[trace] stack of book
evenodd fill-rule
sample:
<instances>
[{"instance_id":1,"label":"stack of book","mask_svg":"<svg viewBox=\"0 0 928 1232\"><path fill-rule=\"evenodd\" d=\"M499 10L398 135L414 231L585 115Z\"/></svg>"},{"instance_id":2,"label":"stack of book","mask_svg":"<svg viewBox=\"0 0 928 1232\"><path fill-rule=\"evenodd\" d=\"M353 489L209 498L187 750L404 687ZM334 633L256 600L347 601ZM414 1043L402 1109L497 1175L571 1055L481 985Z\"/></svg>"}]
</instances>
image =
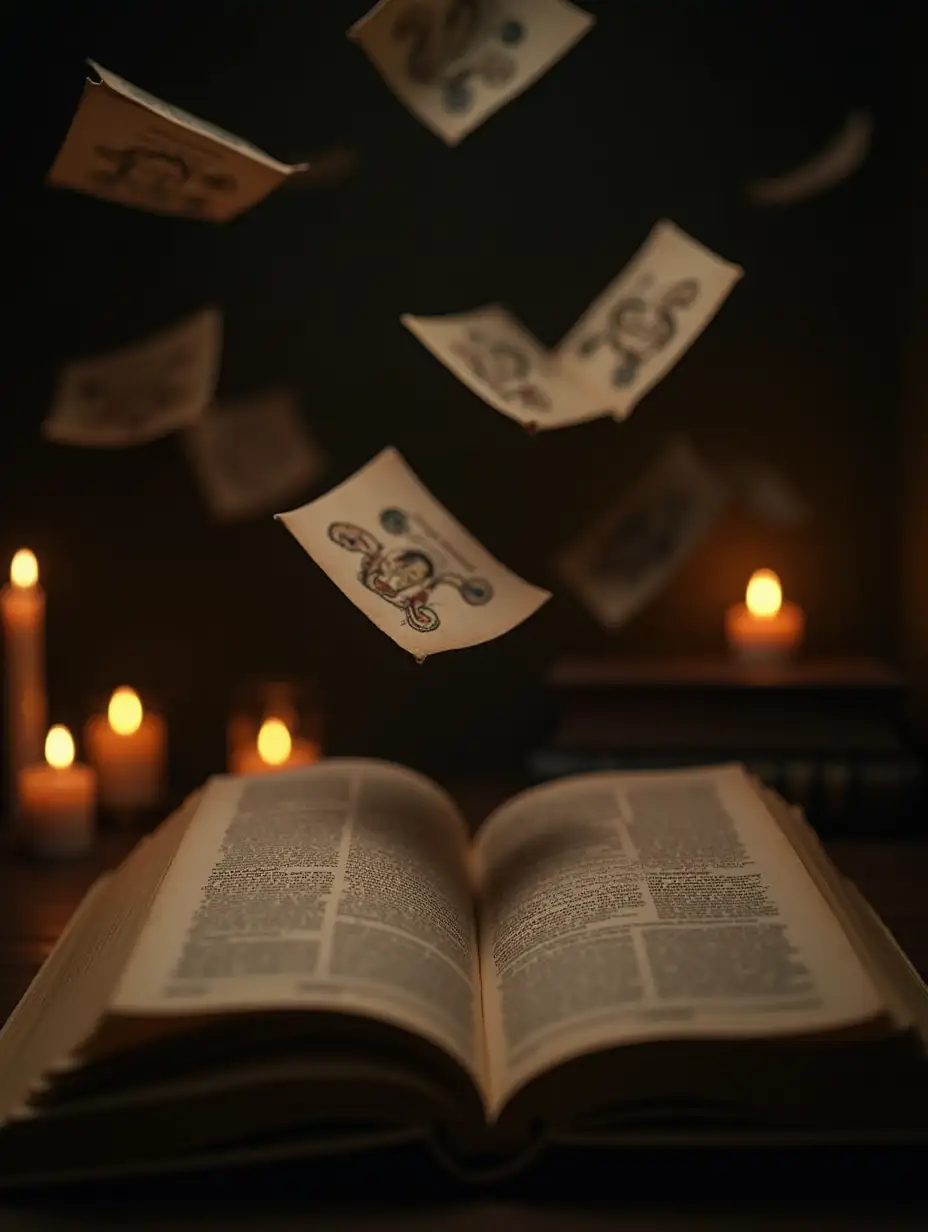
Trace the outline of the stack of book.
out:
<instances>
[{"instance_id":1,"label":"stack of book","mask_svg":"<svg viewBox=\"0 0 928 1232\"><path fill-rule=\"evenodd\" d=\"M880 834L909 830L916 824L924 789L923 765L907 734L904 718L906 692L904 679L879 662L862 660L795 663L767 669L751 668L734 661L677 660L642 662L573 659L555 664L547 682L554 715L550 738L530 756L531 779L541 781L586 771L648 769L736 760L743 762L769 787L803 809L818 830Z\"/></svg>"}]
</instances>

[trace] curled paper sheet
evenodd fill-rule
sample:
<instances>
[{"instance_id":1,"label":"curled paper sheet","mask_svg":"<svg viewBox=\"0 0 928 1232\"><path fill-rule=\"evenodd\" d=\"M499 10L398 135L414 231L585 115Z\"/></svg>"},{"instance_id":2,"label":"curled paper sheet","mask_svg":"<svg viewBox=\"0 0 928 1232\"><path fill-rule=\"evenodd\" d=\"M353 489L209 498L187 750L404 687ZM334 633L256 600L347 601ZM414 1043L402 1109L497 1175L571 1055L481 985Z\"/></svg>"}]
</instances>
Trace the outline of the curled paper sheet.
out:
<instances>
[{"instance_id":1,"label":"curled paper sheet","mask_svg":"<svg viewBox=\"0 0 928 1232\"><path fill-rule=\"evenodd\" d=\"M708 531L728 500L728 489L686 441L678 440L669 445L634 487L561 554L554 564L569 588L597 620L608 629L616 629L652 601Z\"/></svg>"},{"instance_id":2,"label":"curled paper sheet","mask_svg":"<svg viewBox=\"0 0 928 1232\"><path fill-rule=\"evenodd\" d=\"M487 403L531 429L554 429L609 414L620 420L629 416L639 400L673 367L711 321L742 274L741 268L714 254L669 221L658 222L631 262L597 299L554 351L547 351L508 311L496 304L459 315L427 318L405 315L400 320L445 366Z\"/></svg>"},{"instance_id":3,"label":"curled paper sheet","mask_svg":"<svg viewBox=\"0 0 928 1232\"><path fill-rule=\"evenodd\" d=\"M406 107L452 147L551 68L589 30L595 19L565 0L382 0L347 32L361 46L392 91Z\"/></svg>"},{"instance_id":4,"label":"curled paper sheet","mask_svg":"<svg viewBox=\"0 0 928 1232\"><path fill-rule=\"evenodd\" d=\"M524 581L491 556L426 489L395 449L387 448L340 485L313 502L278 517L322 570L377 627L419 660L430 654L475 645L497 638L530 617L551 595Z\"/></svg>"},{"instance_id":5,"label":"curled paper sheet","mask_svg":"<svg viewBox=\"0 0 928 1232\"><path fill-rule=\"evenodd\" d=\"M752 181L746 188L746 195L753 204L760 206L778 206L794 204L827 191L855 173L867 158L871 146L874 124L871 114L868 110L855 110L850 112L840 131L819 153L805 163L779 176Z\"/></svg>"},{"instance_id":6,"label":"curled paper sheet","mask_svg":"<svg viewBox=\"0 0 928 1232\"><path fill-rule=\"evenodd\" d=\"M152 212L223 222L248 210L294 173L309 171L308 165L284 165L244 140L159 99L91 61L87 62L100 80L88 80L69 131L45 182L53 186L68 188Z\"/></svg>"},{"instance_id":7,"label":"curled paper sheet","mask_svg":"<svg viewBox=\"0 0 928 1232\"><path fill-rule=\"evenodd\" d=\"M63 369L50 411L42 426L43 435L53 442L90 447L124 447L143 444L193 423L211 402L218 378L221 355L221 314L211 307L197 313L182 322L142 341L107 355L71 362Z\"/></svg>"},{"instance_id":8,"label":"curled paper sheet","mask_svg":"<svg viewBox=\"0 0 928 1232\"><path fill-rule=\"evenodd\" d=\"M186 433L185 442L189 460L210 510L217 520L227 522L267 514L318 481L326 466L325 457L305 427L294 394L285 390L272 390L260 395L210 408Z\"/></svg>"},{"instance_id":9,"label":"curled paper sheet","mask_svg":"<svg viewBox=\"0 0 928 1232\"><path fill-rule=\"evenodd\" d=\"M489 405L528 427L550 429L574 424L610 413L605 394L587 387L563 369L556 356L546 350L507 310L495 304L466 313L433 318L404 315L400 320L449 370Z\"/></svg>"}]
</instances>

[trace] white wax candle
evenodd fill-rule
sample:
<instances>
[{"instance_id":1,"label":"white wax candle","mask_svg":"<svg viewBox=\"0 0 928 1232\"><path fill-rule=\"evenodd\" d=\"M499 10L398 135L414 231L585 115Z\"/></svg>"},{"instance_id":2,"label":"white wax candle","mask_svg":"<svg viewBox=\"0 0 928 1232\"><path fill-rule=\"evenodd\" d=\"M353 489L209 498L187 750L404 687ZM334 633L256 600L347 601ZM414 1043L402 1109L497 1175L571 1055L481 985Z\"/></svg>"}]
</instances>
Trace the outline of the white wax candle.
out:
<instances>
[{"instance_id":1,"label":"white wax candle","mask_svg":"<svg viewBox=\"0 0 928 1232\"><path fill-rule=\"evenodd\" d=\"M272 717L264 721L254 741L245 738L243 733L239 735L239 741L230 751L230 772L237 775L269 773L280 770L315 764L321 758L321 750L317 742L301 738L292 738L286 725L282 720Z\"/></svg>"},{"instance_id":2,"label":"white wax candle","mask_svg":"<svg viewBox=\"0 0 928 1232\"><path fill-rule=\"evenodd\" d=\"M26 766L19 773L19 789L22 806L22 827L29 844L36 853L51 858L68 858L85 853L92 844L96 790L96 777L91 767L74 762L74 743L67 729L61 726L50 729L45 744L46 763Z\"/></svg>"},{"instance_id":3,"label":"white wax candle","mask_svg":"<svg viewBox=\"0 0 928 1232\"><path fill-rule=\"evenodd\" d=\"M14 816L21 811L17 796L19 772L24 766L41 763L47 722L47 708L45 688L45 654L44 637L45 595L38 582L38 566L35 556L27 549L22 549L14 556L10 572L11 582L0 591L0 611L4 632L5 656L5 695L9 758L8 762L11 793L10 809Z\"/></svg>"},{"instance_id":4,"label":"white wax candle","mask_svg":"<svg viewBox=\"0 0 928 1232\"><path fill-rule=\"evenodd\" d=\"M111 697L107 715L92 715L84 731L89 760L98 774L100 807L117 814L132 814L156 807L164 792L166 752L166 725L160 716L144 711L137 694L129 688L119 688Z\"/></svg>"}]
</instances>

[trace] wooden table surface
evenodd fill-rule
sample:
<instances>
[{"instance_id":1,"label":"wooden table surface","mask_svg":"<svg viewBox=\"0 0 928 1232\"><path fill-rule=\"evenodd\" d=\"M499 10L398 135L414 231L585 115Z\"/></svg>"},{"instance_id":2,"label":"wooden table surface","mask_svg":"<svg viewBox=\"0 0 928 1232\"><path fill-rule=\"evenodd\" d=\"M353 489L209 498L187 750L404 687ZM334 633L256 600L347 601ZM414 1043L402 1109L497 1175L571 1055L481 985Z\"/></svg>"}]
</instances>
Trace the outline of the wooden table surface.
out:
<instances>
[{"instance_id":1,"label":"wooden table surface","mask_svg":"<svg viewBox=\"0 0 928 1232\"><path fill-rule=\"evenodd\" d=\"M861 1157L859 1167L843 1165L807 1199L804 1180L797 1194L790 1162L755 1167L716 1160L722 1171L694 1194L691 1179L677 1187L672 1176L654 1176L653 1199L641 1195L645 1164L623 1179L620 1160L615 1165L615 1183L581 1176L553 1181L546 1192L504 1194L504 1201L468 1201L440 1194L433 1182L409 1183L396 1200L381 1201L348 1178L353 1201L319 1207L301 1187L299 1170L233 1183L224 1180L164 1182L143 1187L115 1186L30 1198L0 1198L0 1232L36 1232L40 1229L297 1229L411 1230L440 1228L442 1232L470 1232L624 1228L655 1232L742 1229L903 1229L928 1228L928 1195L912 1185L913 1158L894 1156L880 1160L872 1153ZM17 1002L92 881L123 858L134 842L132 834L103 834L93 854L74 864L51 865L0 852L0 1014L5 1018ZM826 844L835 863L854 880L888 924L923 976L928 977L928 842L844 841ZM845 1183L866 1174L863 1197L845 1192Z\"/></svg>"}]
</instances>

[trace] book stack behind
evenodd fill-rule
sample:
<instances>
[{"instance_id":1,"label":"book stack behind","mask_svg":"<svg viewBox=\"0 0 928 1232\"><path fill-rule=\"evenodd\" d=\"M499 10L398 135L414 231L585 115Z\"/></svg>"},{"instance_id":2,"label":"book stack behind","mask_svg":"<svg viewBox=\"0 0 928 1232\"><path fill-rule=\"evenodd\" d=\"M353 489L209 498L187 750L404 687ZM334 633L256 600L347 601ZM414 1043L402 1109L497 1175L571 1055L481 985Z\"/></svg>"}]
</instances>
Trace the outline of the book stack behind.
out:
<instances>
[{"instance_id":1,"label":"book stack behind","mask_svg":"<svg viewBox=\"0 0 928 1232\"><path fill-rule=\"evenodd\" d=\"M727 661L675 660L650 662L574 659L555 664L546 683L553 719L550 736L529 757L531 781L599 770L655 769L740 760L769 787L802 808L819 833L902 833L917 826L925 790L924 765L908 736L905 720L905 680L879 662L861 660L797 663L764 669Z\"/></svg>"}]
</instances>

